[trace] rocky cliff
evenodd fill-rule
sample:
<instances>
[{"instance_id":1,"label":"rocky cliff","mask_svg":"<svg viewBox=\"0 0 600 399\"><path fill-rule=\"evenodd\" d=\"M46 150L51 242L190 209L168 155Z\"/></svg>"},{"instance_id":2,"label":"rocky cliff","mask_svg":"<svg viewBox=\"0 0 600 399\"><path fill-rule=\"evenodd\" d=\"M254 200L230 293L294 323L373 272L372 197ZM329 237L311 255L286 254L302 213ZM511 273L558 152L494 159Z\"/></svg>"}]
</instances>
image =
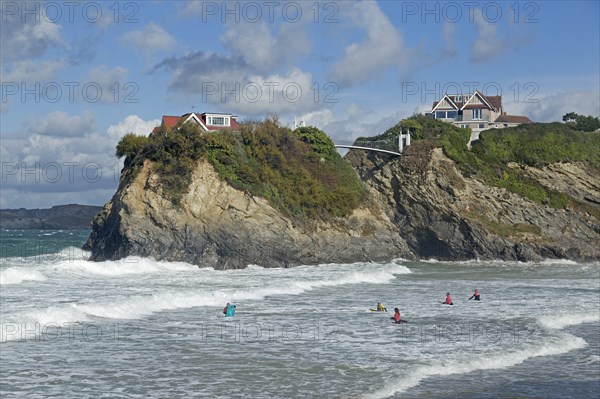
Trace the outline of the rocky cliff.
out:
<instances>
[{"instance_id":1,"label":"rocky cliff","mask_svg":"<svg viewBox=\"0 0 600 399\"><path fill-rule=\"evenodd\" d=\"M525 167L515 164L512 168L521 168L528 177L588 205L585 209L557 209L538 204L503 189L484 184L480 179L464 176L454 162L445 156L442 149L419 141L407 149L403 157L394 159L372 153L352 152L348 156L373 195L395 225L415 255L419 257L451 260L482 259L495 259L533 261L545 258L564 258L578 260L600 260L600 222L597 217L600 212L600 179L595 170L581 163L558 163L542 168Z\"/></svg>"},{"instance_id":2,"label":"rocky cliff","mask_svg":"<svg viewBox=\"0 0 600 399\"><path fill-rule=\"evenodd\" d=\"M156 175L152 174L148 162L130 183L124 178L116 194L93 222L93 231L84 248L92 250L92 260L118 259L126 256L135 255L175 261L182 261L220 269L241 268L254 264L270 267L285 267L303 264L310 264L389 260L395 257L413 257L408 246L386 214L373 203L358 209L347 218L332 221L297 224L277 211L265 199L250 196L233 188L219 178L213 167L208 162L200 161L193 174L189 191L177 207L162 196Z\"/></svg>"},{"instance_id":3,"label":"rocky cliff","mask_svg":"<svg viewBox=\"0 0 600 399\"><path fill-rule=\"evenodd\" d=\"M219 178L211 164L201 160L194 171L189 191L177 207L162 195L158 180L147 161L135 178L127 178L127 171L116 194L94 221L92 233L85 247L91 250L93 260L117 259L132 255L145 256L218 268L242 268L251 263L271 267L326 263L388 260L394 258L433 258L446 260L495 259L530 261L546 258L565 258L577 260L600 260L600 181L594 169L578 163L560 163L541 168L513 165L531 178L586 204L580 208L557 209L536 203L500 188L488 186L478 178L465 176L454 162L443 154L442 149L425 141L413 143L400 158L368 152L350 152L347 157L368 189L369 201L348 217L326 222L297 223L272 207L266 200L235 189Z\"/></svg>"}]
</instances>

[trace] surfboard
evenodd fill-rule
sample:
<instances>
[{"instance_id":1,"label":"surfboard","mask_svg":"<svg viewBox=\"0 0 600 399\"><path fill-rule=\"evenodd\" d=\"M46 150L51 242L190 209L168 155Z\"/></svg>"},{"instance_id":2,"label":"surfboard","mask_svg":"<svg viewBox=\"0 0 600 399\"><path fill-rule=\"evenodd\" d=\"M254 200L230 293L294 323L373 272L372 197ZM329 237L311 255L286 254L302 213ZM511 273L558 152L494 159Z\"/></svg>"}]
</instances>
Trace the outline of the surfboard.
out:
<instances>
[{"instance_id":1,"label":"surfboard","mask_svg":"<svg viewBox=\"0 0 600 399\"><path fill-rule=\"evenodd\" d=\"M399 323L396 323L394 319L392 322L392 324L399 324L406 323L410 322L408 320L400 319Z\"/></svg>"}]
</instances>

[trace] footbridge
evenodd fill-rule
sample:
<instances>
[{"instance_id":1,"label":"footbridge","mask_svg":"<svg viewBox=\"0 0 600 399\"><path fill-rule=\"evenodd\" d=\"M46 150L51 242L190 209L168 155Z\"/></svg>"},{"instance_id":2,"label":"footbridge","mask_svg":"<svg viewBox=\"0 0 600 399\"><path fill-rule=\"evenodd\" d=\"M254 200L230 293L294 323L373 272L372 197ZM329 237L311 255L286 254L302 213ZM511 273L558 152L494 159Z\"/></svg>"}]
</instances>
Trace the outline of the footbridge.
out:
<instances>
[{"instance_id":1,"label":"footbridge","mask_svg":"<svg viewBox=\"0 0 600 399\"><path fill-rule=\"evenodd\" d=\"M401 134L394 138L383 140L369 141L371 140L358 140L351 142L336 141L334 144L336 148L352 149L370 151L384 153L395 156L400 156L406 146L410 145L410 134Z\"/></svg>"}]
</instances>

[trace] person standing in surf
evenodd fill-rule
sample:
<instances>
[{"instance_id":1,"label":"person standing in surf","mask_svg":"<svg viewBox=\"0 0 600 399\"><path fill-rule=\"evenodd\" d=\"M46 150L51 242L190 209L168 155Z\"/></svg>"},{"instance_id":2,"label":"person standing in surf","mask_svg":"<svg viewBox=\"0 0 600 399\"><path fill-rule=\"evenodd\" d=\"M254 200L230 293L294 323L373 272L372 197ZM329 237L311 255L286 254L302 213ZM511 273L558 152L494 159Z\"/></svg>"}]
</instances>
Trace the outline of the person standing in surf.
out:
<instances>
[{"instance_id":1,"label":"person standing in surf","mask_svg":"<svg viewBox=\"0 0 600 399\"><path fill-rule=\"evenodd\" d=\"M440 303L448 305L453 305L452 298L450 292L447 292L445 301L440 302Z\"/></svg>"},{"instance_id":2,"label":"person standing in surf","mask_svg":"<svg viewBox=\"0 0 600 399\"><path fill-rule=\"evenodd\" d=\"M400 324L401 322L401 318L399 308L396 307L394 310L395 314L394 315L391 319L397 324Z\"/></svg>"},{"instance_id":3,"label":"person standing in surf","mask_svg":"<svg viewBox=\"0 0 600 399\"><path fill-rule=\"evenodd\" d=\"M481 300L480 299L480 294L477 288L476 288L473 295L469 298L468 298L469 300L473 299L477 301Z\"/></svg>"}]
</instances>

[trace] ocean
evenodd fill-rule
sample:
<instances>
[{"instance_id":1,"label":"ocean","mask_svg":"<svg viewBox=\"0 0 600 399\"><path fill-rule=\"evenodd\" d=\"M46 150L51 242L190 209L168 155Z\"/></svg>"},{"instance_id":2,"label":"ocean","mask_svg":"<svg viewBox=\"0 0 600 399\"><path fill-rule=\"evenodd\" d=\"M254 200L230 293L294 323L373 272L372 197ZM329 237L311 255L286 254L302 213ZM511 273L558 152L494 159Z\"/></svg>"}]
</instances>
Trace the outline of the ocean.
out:
<instances>
[{"instance_id":1,"label":"ocean","mask_svg":"<svg viewBox=\"0 0 600 399\"><path fill-rule=\"evenodd\" d=\"M308 266L285 269L267 269L254 264L243 270L217 271L184 263L159 261L134 257L115 262L88 262L89 253L79 249L87 237L88 231L36 231L16 230L0 232L2 243L0 266L0 397L5 398L86 398L192 398L600 398L600 264L549 260L541 263L495 262L451 262L392 260L387 263L366 263ZM234 318L223 318L222 309L228 301L237 306ZM396 325L389 320L397 306L408 323ZM454 306L439 305L448 290L453 296ZM389 312L370 312L380 300ZM481 301L468 300L476 287L481 292Z\"/></svg>"}]
</instances>

